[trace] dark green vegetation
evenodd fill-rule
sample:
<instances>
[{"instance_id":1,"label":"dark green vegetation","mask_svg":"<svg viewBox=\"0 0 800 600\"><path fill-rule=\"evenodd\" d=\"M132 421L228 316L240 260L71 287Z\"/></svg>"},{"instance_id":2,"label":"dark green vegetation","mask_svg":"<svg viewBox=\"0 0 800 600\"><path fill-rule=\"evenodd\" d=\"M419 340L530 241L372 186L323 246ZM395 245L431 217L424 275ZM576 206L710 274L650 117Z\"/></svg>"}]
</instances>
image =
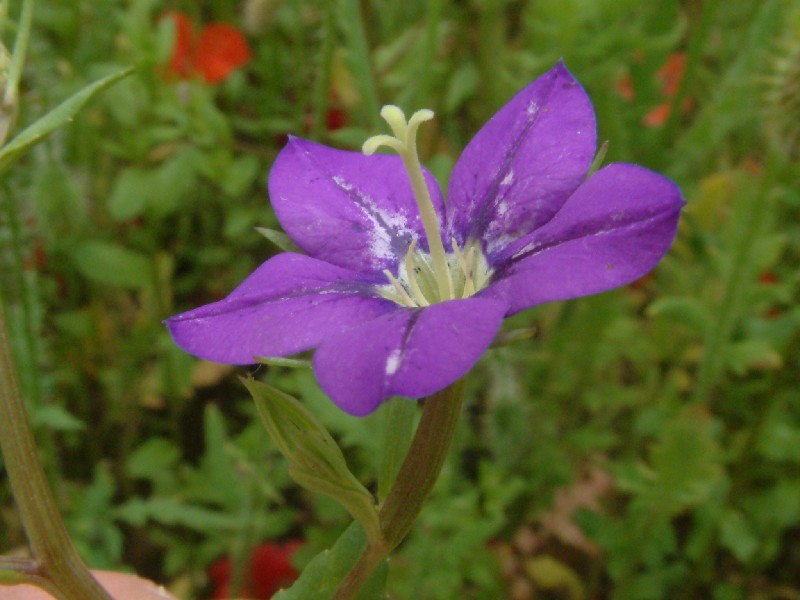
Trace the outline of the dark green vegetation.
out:
<instances>
[{"instance_id":1,"label":"dark green vegetation","mask_svg":"<svg viewBox=\"0 0 800 600\"><path fill-rule=\"evenodd\" d=\"M310 1L38 0L22 89L17 131L90 82L132 64L137 72L101 94L77 118L15 164L0 180L0 278L24 389L45 464L77 547L95 568L129 568L173 585L181 596L201 598L207 590L206 567L224 553L241 557L262 540L305 538L300 564L335 539L350 519L342 508L295 488L233 369L198 362L175 347L159 321L172 314L220 298L277 249L253 227L277 228L264 188L271 163L289 133L352 149L383 129L377 112L383 103L434 110L438 118L422 132L422 158L443 183L458 153L483 122L516 91L562 58L592 96L609 161L634 161L667 174L681 185L688 202L677 243L655 272L634 285L596 297L539 307L514 318L506 329L530 329L532 334L488 353L468 381L467 410L448 466L410 537L392 561L389 589L393 598L450 599L547 598L800 599L800 173L800 3L796 0L735 1L613 0ZM165 74L173 43L169 22L157 17L170 9L185 9L197 25L221 20L245 30L253 59L218 85ZM381 416L358 419L342 414L321 395L310 371L260 367L255 375L303 399L338 438L355 473L367 484L377 469ZM0 481L0 551L24 545L5 478ZM19 5L12 1L2 41L10 47Z\"/></svg>"}]
</instances>

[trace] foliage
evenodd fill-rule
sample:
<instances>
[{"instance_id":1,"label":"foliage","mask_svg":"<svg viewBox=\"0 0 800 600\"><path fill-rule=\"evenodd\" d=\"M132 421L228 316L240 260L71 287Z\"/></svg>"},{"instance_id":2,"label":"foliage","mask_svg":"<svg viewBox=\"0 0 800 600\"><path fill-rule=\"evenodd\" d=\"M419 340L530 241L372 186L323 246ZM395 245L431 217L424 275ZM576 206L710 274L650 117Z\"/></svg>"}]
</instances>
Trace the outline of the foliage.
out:
<instances>
[{"instance_id":1,"label":"foliage","mask_svg":"<svg viewBox=\"0 0 800 600\"><path fill-rule=\"evenodd\" d=\"M173 346L160 321L171 314L220 298L276 250L276 221L265 192L266 173L289 133L353 149L378 130L377 107L384 103L436 111L436 123L421 141L422 159L443 183L466 141L507 98L562 57L592 96L609 161L634 161L666 173L680 184L689 202L672 252L651 276L610 294L540 307L512 319L506 330L532 329L533 334L491 351L468 380L468 404L449 463L415 529L389 565L388 590L395 598L689 598L800 598L800 379L800 234L796 119L780 120L783 91L798 93L800 2L640 2L631 0L338 2L110 0L90 3L37 0L14 132L18 133L84 87L132 66L136 71L96 96L69 126L53 133L3 173L0 182L0 276L24 391L48 471L79 549L91 567L132 569L165 582L185 598L207 598L207 567L224 553L244 561L250 549L266 539L304 538L298 561L306 563L346 528L351 517L328 499L299 490L233 369L196 361ZM196 24L227 22L245 31L253 59L216 85L167 73L174 32L160 14L184 9ZM354 475L375 490L381 413L363 420L343 415L320 393L310 371L273 364L252 369L252 374L301 399L340 443ZM24 545L7 485L0 482L0 550ZM10 3L0 36L10 46L19 3ZM667 65L680 64L676 85L667 94Z\"/></svg>"}]
</instances>

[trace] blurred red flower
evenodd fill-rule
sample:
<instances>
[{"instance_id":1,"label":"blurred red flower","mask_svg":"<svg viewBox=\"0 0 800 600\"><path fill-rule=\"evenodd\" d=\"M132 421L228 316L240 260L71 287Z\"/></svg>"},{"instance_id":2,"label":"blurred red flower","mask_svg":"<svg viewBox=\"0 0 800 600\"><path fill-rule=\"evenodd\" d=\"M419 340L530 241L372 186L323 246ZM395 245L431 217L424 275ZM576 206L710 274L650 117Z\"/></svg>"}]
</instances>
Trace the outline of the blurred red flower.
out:
<instances>
[{"instance_id":1,"label":"blurred red flower","mask_svg":"<svg viewBox=\"0 0 800 600\"><path fill-rule=\"evenodd\" d=\"M244 576L241 587L238 592L237 597L248 598L255 600L269 600L274 593L287 586L297 579L298 573L292 564L291 560L294 553L303 543L297 540L291 540L282 544L276 543L265 543L258 546L252 551L249 564ZM229 598L231 592L232 560L226 556L214 563L209 569L209 576L212 581L214 589L211 600L219 600Z\"/></svg>"},{"instance_id":2,"label":"blurred red flower","mask_svg":"<svg viewBox=\"0 0 800 600\"><path fill-rule=\"evenodd\" d=\"M659 127L665 125L669 118L671 111L672 98L678 93L685 69L687 56L684 51L677 51L670 54L664 64L655 75L661 84L660 95L666 100L651 109L641 120L646 127ZM616 88L621 97L629 102L635 100L635 92L631 76L627 75L616 82ZM691 112L694 105L693 99L685 97L680 106L684 114Z\"/></svg>"},{"instance_id":3,"label":"blurred red flower","mask_svg":"<svg viewBox=\"0 0 800 600\"><path fill-rule=\"evenodd\" d=\"M230 25L222 23L209 23L196 36L193 24L188 15L179 11L174 11L163 14L162 18L171 19L175 24L175 41L167 69L168 73L184 79L200 74L207 84L215 84L224 80L231 72L247 63L251 57L251 50L242 32Z\"/></svg>"}]
</instances>

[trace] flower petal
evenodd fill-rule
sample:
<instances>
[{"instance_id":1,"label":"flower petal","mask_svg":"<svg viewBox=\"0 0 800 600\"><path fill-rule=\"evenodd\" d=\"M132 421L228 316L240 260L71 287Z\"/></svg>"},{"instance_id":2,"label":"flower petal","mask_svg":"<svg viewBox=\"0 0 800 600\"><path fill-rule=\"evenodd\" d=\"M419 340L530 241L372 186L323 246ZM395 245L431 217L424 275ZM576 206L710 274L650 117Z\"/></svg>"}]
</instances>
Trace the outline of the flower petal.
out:
<instances>
[{"instance_id":1,"label":"flower petal","mask_svg":"<svg viewBox=\"0 0 800 600\"><path fill-rule=\"evenodd\" d=\"M179 76L185 78L190 75L192 63L193 43L193 26L190 18L187 14L180 11L170 11L162 15L159 19L168 19L173 21L175 29L174 36L174 43L168 66L168 73Z\"/></svg>"},{"instance_id":2,"label":"flower petal","mask_svg":"<svg viewBox=\"0 0 800 600\"><path fill-rule=\"evenodd\" d=\"M372 295L372 285L363 275L342 269L303 255L284 253L272 258L262 265L225 299L170 318L165 322L177 344L186 351L204 359L229 364L252 364L255 356L286 356L315 347L326 338L343 330L400 308L392 302Z\"/></svg>"},{"instance_id":3,"label":"flower petal","mask_svg":"<svg viewBox=\"0 0 800 600\"><path fill-rule=\"evenodd\" d=\"M198 39L195 56L195 67L203 76L206 82L210 84L215 84L225 80L232 71L246 64L251 59L251 51L243 33L233 26L223 23L209 23L202 31Z\"/></svg>"},{"instance_id":4,"label":"flower petal","mask_svg":"<svg viewBox=\"0 0 800 600\"><path fill-rule=\"evenodd\" d=\"M495 273L494 282L481 294L495 298L502 298L511 305L510 315L533 305L597 293L630 283L651 270L668 250L676 234L678 217L683 204L679 188L669 179L637 165L616 163L608 166L597 172L572 195L557 215L544 226L507 248Z\"/></svg>"},{"instance_id":5,"label":"flower petal","mask_svg":"<svg viewBox=\"0 0 800 600\"><path fill-rule=\"evenodd\" d=\"M395 273L412 240L417 237L420 248L427 249L427 243L409 180L400 157L388 155L365 156L361 153L337 150L293 137L275 161L269 180L270 197L278 218L287 234L308 254L340 266L362 272L381 273L385 268ZM426 171L428 186L435 206L441 218L443 207L441 192L433 176Z\"/></svg>"},{"instance_id":6,"label":"flower petal","mask_svg":"<svg viewBox=\"0 0 800 600\"><path fill-rule=\"evenodd\" d=\"M348 330L323 342L314 356L314 367L321 386L337 405L350 414L364 416L374 411L382 401L395 394L416 398L433 394L459 379L473 366L495 337L507 307L503 301L472 298L435 304L423 309L404 309L380 317L359 327Z\"/></svg>"},{"instance_id":7,"label":"flower petal","mask_svg":"<svg viewBox=\"0 0 800 600\"><path fill-rule=\"evenodd\" d=\"M505 244L543 225L558 211L569 196L581 183L592 161L596 146L596 125L593 109L587 94L561 62L521 91L485 124L468 145L455 166L449 184L447 205L449 234L462 243L469 238L482 239L491 262L494 253Z\"/></svg>"}]
</instances>

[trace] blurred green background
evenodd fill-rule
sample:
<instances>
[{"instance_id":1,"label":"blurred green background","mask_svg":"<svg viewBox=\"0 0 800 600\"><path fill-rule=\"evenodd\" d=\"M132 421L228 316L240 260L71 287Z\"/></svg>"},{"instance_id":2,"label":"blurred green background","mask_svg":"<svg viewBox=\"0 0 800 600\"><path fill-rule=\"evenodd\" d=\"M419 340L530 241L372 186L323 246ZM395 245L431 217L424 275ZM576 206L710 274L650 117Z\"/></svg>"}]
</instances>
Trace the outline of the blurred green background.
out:
<instances>
[{"instance_id":1,"label":"blurred green background","mask_svg":"<svg viewBox=\"0 0 800 600\"><path fill-rule=\"evenodd\" d=\"M259 264L280 250L253 228L279 228L266 193L267 172L289 133L352 150L381 129L380 105L434 109L438 118L422 132L421 157L444 185L461 148L510 96L562 58L592 97L608 161L635 161L676 179L688 201L677 242L654 273L625 288L595 297L538 307L513 318L506 329L531 329L522 340L488 352L469 380L467 408L450 461L412 535L391 563L391 599L800 599L800 269L800 2L796 0L558 0L383 0L279 1L37 0L16 125L18 131L88 83L131 64L137 71L100 95L71 123L34 148L0 179L0 279L23 387L48 473L79 551L92 568L130 569L168 584L183 598L207 598L213 591L208 567L224 554L240 558L265 541L304 540L294 559L299 566L334 539L350 520L341 507L295 488L236 376L244 371L198 361L175 347L160 321L172 314L221 298ZM342 414L322 395L309 371L259 367L256 375L305 400L335 434L362 482L374 483L380 414L362 420ZM198 41L213 23L227 23L244 35L251 56L210 84L204 70L221 48L199 51ZM0 551L18 551L25 543L5 477L0 480ZM182 74L173 66L180 43L174 11L182 11L191 27L188 63ZM20 2L4 2L3 44L12 47Z\"/></svg>"}]
</instances>

